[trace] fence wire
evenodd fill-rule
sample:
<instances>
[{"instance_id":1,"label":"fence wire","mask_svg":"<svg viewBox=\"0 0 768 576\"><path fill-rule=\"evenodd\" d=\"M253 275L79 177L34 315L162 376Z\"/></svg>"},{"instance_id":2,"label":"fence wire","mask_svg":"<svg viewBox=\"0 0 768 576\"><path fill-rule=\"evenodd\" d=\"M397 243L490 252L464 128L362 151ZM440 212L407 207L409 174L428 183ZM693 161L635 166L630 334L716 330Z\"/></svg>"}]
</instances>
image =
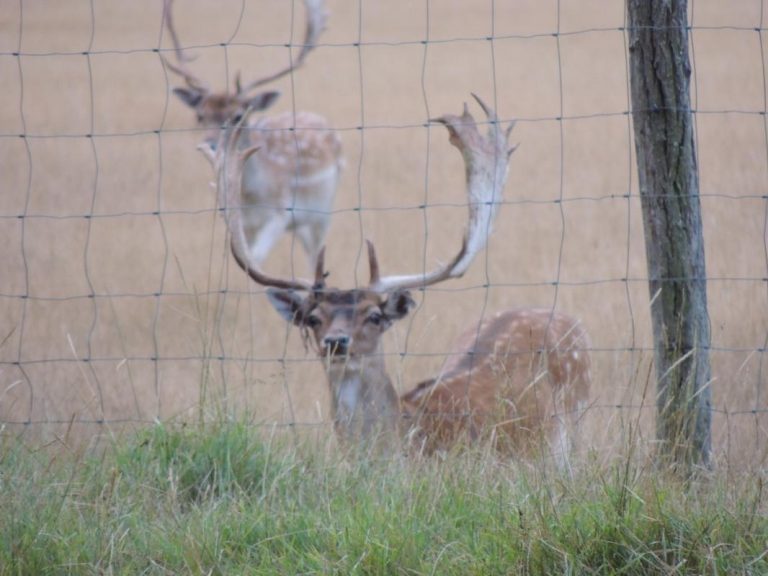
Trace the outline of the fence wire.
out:
<instances>
[{"instance_id":1,"label":"fence wire","mask_svg":"<svg viewBox=\"0 0 768 576\"><path fill-rule=\"evenodd\" d=\"M132 24L158 31L156 41L129 48L102 47L107 36L121 30L118 10L91 0L81 19L65 18L48 43L66 48L44 49L49 16L20 0L0 25L0 76L8 90L0 111L0 253L6 262L0 280L0 425L13 427L142 425L204 411L248 412L257 426L316 429L328 427L327 390L319 363L267 304L264 289L247 283L230 263L222 222L202 159L191 160L203 132L170 92L177 82L162 64L161 56L172 57L159 6L152 5ZM329 117L347 152L347 166L332 214L328 244L337 246L338 284L364 284L364 239L375 235L392 268L428 270L456 240L465 202L443 191L449 164L457 162L427 119L459 108L474 77L505 125L515 120L520 151L515 154L494 240L464 280L422 290L417 311L395 334L384 353L403 391L454 353L451 337L498 310L527 304L569 311L582 318L591 333L596 370L591 410L594 434L604 433L606 419L620 425L632 416L650 426L654 403L642 394L653 352L631 125L626 21L618 12L614 26L604 26L598 3L579 10L564 0L547 9L533 2L515 7L528 29L512 33L508 7L495 2L469 2L450 11L428 0L417 6L375 7L361 1L331 4L330 28L304 67L287 76L283 108L295 113L308 104ZM746 437L756 447L765 440L764 359L768 344L768 136L763 3L742 3L734 10L742 24L711 25L730 8L699 0L690 3L692 98L700 163L712 325L713 380L716 447L726 451ZM217 37L184 45L199 58L201 71L223 81L248 59L261 63L280 51L290 59L301 44L301 2L279 7L248 0L221 11ZM619 108L588 109L591 101L604 101L618 85L606 83L598 63L620 43L624 52L610 57L623 84ZM283 41L245 41L252 19L269 20L271 9L280 14ZM300 276L304 265L291 237L269 264ZM189 4L189 22L205 29L214 15L201 3ZM487 62L465 62L460 54L485 50ZM540 70L552 71L554 89L542 90ZM612 150L597 149L603 130ZM398 59L406 52L419 60L415 65ZM551 113L540 113L544 99L552 100ZM465 22L467 33L445 35ZM413 37L402 40L397 23Z\"/></svg>"}]
</instances>

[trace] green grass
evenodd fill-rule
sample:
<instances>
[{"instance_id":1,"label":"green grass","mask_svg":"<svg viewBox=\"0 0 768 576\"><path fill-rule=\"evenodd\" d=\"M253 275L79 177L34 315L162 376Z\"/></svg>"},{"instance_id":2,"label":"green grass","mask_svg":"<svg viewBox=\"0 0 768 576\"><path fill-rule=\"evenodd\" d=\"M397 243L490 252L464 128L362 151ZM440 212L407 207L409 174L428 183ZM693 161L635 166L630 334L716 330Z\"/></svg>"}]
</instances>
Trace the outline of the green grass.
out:
<instances>
[{"instance_id":1,"label":"green grass","mask_svg":"<svg viewBox=\"0 0 768 576\"><path fill-rule=\"evenodd\" d=\"M722 471L686 484L627 458L611 464L587 460L570 476L542 466L504 462L480 453L457 454L415 462L398 459L383 461L348 461L311 446L263 438L259 429L238 423L222 423L193 427L159 425L95 455L55 455L32 451L22 442L6 436L0 448L0 574L503 574L768 574L768 521L761 473L730 476Z\"/></svg>"}]
</instances>

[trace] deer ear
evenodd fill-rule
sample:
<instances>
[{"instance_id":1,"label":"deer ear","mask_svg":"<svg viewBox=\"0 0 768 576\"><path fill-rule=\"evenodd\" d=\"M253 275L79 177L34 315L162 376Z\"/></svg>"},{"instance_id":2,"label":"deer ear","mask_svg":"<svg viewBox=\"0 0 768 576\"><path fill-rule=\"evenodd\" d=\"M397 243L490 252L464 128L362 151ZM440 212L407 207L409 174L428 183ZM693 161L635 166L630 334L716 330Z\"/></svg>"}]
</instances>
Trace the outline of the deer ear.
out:
<instances>
[{"instance_id":1,"label":"deer ear","mask_svg":"<svg viewBox=\"0 0 768 576\"><path fill-rule=\"evenodd\" d=\"M173 93L187 105L193 108L199 104L203 98L203 93L199 90L177 87L173 89Z\"/></svg>"},{"instance_id":2,"label":"deer ear","mask_svg":"<svg viewBox=\"0 0 768 576\"><path fill-rule=\"evenodd\" d=\"M408 290L394 290L388 297L382 306L382 312L391 320L398 320L405 317L415 305L415 303Z\"/></svg>"},{"instance_id":3,"label":"deer ear","mask_svg":"<svg viewBox=\"0 0 768 576\"><path fill-rule=\"evenodd\" d=\"M255 111L261 111L270 107L277 99L280 95L280 91L269 91L258 94L251 98L245 99L244 103L245 103L247 107L251 108Z\"/></svg>"},{"instance_id":4,"label":"deer ear","mask_svg":"<svg viewBox=\"0 0 768 576\"><path fill-rule=\"evenodd\" d=\"M280 315L287 321L296 325L302 325L304 318L303 306L305 299L296 292L292 290L277 289L271 288L267 290L267 295L270 302Z\"/></svg>"}]
</instances>

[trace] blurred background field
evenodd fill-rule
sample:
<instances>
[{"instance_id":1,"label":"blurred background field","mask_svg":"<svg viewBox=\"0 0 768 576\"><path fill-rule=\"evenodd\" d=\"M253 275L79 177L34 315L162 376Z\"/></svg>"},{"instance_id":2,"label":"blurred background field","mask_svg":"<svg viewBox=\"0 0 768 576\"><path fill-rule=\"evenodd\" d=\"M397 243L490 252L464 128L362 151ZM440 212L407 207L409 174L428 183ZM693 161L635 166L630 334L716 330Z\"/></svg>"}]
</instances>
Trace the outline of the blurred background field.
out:
<instances>
[{"instance_id":1,"label":"blurred background field","mask_svg":"<svg viewBox=\"0 0 768 576\"><path fill-rule=\"evenodd\" d=\"M209 165L194 147L201 137L191 112L169 93L178 81L164 71L158 50L171 46L162 28L162 2L0 1L0 231L0 420L6 431L83 443L161 419L184 419L243 412L257 425L329 435L327 385L320 365L229 257L222 220L216 212ZM511 140L518 143L495 235L466 277L418 294L419 309L387 337L388 361L402 391L438 370L462 328L495 311L518 306L551 306L581 318L592 335L595 370L592 404L585 421L586 445L608 456L637 422L641 438L651 444L654 400L646 270L630 120L623 3L609 0L382 2L329 0L330 25L303 69L275 84L283 93L273 111L312 110L326 116L342 138L347 160L328 238L329 283L346 288L368 280L362 240L374 240L384 272L413 272L450 256L458 244L465 216L463 166L441 126L428 126L428 118L458 112L474 91L494 106L503 122L518 121ZM713 371L714 443L718 459L734 463L762 461L767 430L768 255L766 229L768 151L763 3L696 0L691 5L692 85L706 242ZM245 79L268 74L289 62L288 44L302 40L303 3L283 0L182 1L177 8L176 24L198 74L222 89L240 69ZM303 253L286 237L265 264L273 272L308 274Z\"/></svg>"}]
</instances>

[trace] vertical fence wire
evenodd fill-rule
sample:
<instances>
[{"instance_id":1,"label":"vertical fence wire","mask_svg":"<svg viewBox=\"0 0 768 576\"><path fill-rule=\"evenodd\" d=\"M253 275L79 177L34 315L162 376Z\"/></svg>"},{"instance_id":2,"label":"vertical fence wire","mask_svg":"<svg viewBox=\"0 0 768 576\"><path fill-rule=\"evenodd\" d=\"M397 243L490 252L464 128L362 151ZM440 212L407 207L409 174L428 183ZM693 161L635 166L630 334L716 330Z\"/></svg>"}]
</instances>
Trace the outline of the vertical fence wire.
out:
<instances>
[{"instance_id":1,"label":"vertical fence wire","mask_svg":"<svg viewBox=\"0 0 768 576\"><path fill-rule=\"evenodd\" d=\"M18 72L19 94L19 115L22 131L20 135L24 144L24 148L27 164L27 174L25 188L21 191L24 195L24 202L22 211L19 216L20 230L20 249L22 258L23 292L19 295L21 311L18 327L18 349L15 364L22 376L23 382L28 391L29 398L26 418L22 417L18 421L26 425L31 424L35 397L33 385L25 367L23 352L28 306L30 298L30 277L27 253L27 219L31 197L33 170L33 159L29 141L27 137L27 125L24 107L25 88L22 61L24 17L24 11L23 0L19 0L18 42L16 52L12 55L16 61ZM10 386L15 387L18 382L15 378Z\"/></svg>"}]
</instances>

